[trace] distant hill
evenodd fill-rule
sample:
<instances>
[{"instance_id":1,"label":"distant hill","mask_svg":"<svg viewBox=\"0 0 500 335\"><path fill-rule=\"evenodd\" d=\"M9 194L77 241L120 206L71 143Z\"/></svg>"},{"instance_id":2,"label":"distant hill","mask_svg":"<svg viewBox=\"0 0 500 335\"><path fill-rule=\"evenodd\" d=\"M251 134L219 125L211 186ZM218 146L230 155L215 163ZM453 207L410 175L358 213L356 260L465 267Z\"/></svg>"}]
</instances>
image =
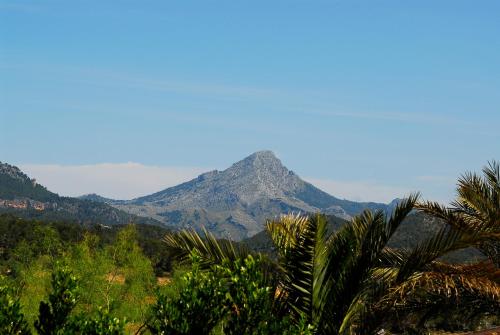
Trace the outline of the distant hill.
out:
<instances>
[{"instance_id":1,"label":"distant hill","mask_svg":"<svg viewBox=\"0 0 500 335\"><path fill-rule=\"evenodd\" d=\"M113 207L105 203L60 196L48 190L33 179L31 179L18 168L8 164L0 162L0 213L11 213L17 216L27 218L32 218L45 221L62 221L73 222L83 224L93 224L98 223L106 225L126 224L130 222L161 225L161 223L151 218L139 217Z\"/></svg>"},{"instance_id":2,"label":"distant hill","mask_svg":"<svg viewBox=\"0 0 500 335\"><path fill-rule=\"evenodd\" d=\"M398 249L405 248L407 249L415 247L418 243L430 237L441 228L445 224L438 220L418 211L409 215L395 233L388 243L389 247ZM270 237L265 230L241 242L253 251L260 252L276 257L274 246ZM477 249L469 248L450 253L445 260L458 263L478 259L483 259L484 257ZM328 222L328 228L329 232L334 232L349 221L333 216L327 216Z\"/></svg>"},{"instance_id":3,"label":"distant hill","mask_svg":"<svg viewBox=\"0 0 500 335\"><path fill-rule=\"evenodd\" d=\"M35 179L31 179L18 168L19 167L0 162L0 198L6 200L13 200L17 198L27 198L38 201L47 202L53 201L58 199L58 195L49 191L43 186L38 184Z\"/></svg>"},{"instance_id":4,"label":"distant hill","mask_svg":"<svg viewBox=\"0 0 500 335\"><path fill-rule=\"evenodd\" d=\"M90 194L86 194L79 197L77 198L83 200L88 200L98 202L107 203L111 203L115 201L115 200L108 198L103 197L94 193Z\"/></svg>"},{"instance_id":5,"label":"distant hill","mask_svg":"<svg viewBox=\"0 0 500 335\"><path fill-rule=\"evenodd\" d=\"M84 198L104 202L132 214L153 218L166 224L181 228L191 227L196 228L203 226L218 236L238 240L252 236L262 231L266 220L284 213L295 212L309 213L320 212L346 219L361 212L366 209L390 211L396 202L389 204L355 202L336 198L306 182L282 165L281 161L270 151L259 151L236 163L224 171L213 171L205 173L190 181L150 195L127 201L117 201L103 198L96 195L89 195Z\"/></svg>"}]
</instances>

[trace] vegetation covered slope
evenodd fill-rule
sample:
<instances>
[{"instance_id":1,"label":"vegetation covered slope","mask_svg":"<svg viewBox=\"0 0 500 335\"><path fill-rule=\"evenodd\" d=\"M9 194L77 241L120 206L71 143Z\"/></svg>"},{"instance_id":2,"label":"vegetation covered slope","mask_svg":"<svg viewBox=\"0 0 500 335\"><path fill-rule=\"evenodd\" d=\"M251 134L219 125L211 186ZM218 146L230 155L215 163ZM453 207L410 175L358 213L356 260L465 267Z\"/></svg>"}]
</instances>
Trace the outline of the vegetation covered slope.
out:
<instances>
[{"instance_id":1,"label":"vegetation covered slope","mask_svg":"<svg viewBox=\"0 0 500 335\"><path fill-rule=\"evenodd\" d=\"M150 218L140 217L130 214L104 203L67 197L61 197L54 193L48 190L33 179L31 179L18 168L14 166L0 162L0 213L10 213L21 217L30 218L47 221L63 221L84 224L97 224L110 225L131 223L152 224L161 225L161 223Z\"/></svg>"}]
</instances>

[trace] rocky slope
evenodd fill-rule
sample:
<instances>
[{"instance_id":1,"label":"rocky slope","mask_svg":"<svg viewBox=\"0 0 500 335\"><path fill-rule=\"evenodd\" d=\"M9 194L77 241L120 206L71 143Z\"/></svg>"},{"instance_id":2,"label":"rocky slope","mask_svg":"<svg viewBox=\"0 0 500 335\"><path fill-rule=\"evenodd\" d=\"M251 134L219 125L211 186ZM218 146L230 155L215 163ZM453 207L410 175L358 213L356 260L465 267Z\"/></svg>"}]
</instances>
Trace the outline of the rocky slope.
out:
<instances>
[{"instance_id":1,"label":"rocky slope","mask_svg":"<svg viewBox=\"0 0 500 335\"><path fill-rule=\"evenodd\" d=\"M239 240L252 236L262 231L266 220L287 212L321 212L346 218L359 213L366 208L390 210L390 205L374 203L361 203L338 199L324 192L303 180L293 172L287 169L271 151L259 151L234 164L224 171L212 171L201 175L195 179L150 195L128 201L115 201L101 198L95 195L87 196L87 198L108 203L120 209L133 214L153 218L168 225L183 228L190 227L199 228L204 226L218 236Z\"/></svg>"}]
</instances>

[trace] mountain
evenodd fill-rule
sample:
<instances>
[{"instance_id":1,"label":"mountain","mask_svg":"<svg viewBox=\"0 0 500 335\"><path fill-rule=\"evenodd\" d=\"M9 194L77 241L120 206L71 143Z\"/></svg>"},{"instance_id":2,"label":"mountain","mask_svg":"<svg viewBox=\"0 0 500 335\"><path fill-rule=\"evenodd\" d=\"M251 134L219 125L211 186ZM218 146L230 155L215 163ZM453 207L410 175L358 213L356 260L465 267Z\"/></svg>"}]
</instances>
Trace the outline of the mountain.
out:
<instances>
[{"instance_id":1,"label":"mountain","mask_svg":"<svg viewBox=\"0 0 500 335\"><path fill-rule=\"evenodd\" d=\"M45 221L61 221L74 222L82 224L99 223L105 225L126 224L131 222L162 225L161 223L151 218L139 217L125 212L102 202L98 202L67 197L61 197L55 193L51 192L41 185L37 183L35 179L31 179L17 167L4 163L0 162L0 213L11 213L24 218L33 218Z\"/></svg>"},{"instance_id":2,"label":"mountain","mask_svg":"<svg viewBox=\"0 0 500 335\"><path fill-rule=\"evenodd\" d=\"M392 205L373 203L360 203L336 198L306 182L293 172L287 169L271 151L259 151L240 161L223 171L213 171L205 173L190 181L150 195L127 201L116 201L102 198L96 195L84 196L94 200L101 201L132 214L153 218L166 224L182 228L192 227L197 229L203 226L218 236L239 240L252 236L263 230L265 221L283 213L296 212L314 213L319 212L330 214L347 219L365 209L381 210L390 210Z\"/></svg>"},{"instance_id":3,"label":"mountain","mask_svg":"<svg viewBox=\"0 0 500 335\"><path fill-rule=\"evenodd\" d=\"M114 202L115 200L109 198L103 197L94 193L90 194L88 194L78 197L79 199L84 200L89 200L91 201L105 203Z\"/></svg>"}]
</instances>

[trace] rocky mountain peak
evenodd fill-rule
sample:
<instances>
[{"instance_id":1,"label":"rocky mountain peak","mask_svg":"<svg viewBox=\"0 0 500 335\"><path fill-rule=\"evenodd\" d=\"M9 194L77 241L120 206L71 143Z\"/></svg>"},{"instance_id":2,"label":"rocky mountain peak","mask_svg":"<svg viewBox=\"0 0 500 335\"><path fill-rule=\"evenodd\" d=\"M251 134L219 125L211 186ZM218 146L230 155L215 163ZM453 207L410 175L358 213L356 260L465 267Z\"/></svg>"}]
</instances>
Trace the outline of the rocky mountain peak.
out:
<instances>
[{"instance_id":1,"label":"rocky mountain peak","mask_svg":"<svg viewBox=\"0 0 500 335\"><path fill-rule=\"evenodd\" d=\"M257 167L264 167L276 165L283 166L281 162L275 155L272 151L268 150L262 150L264 151L259 151L254 153L242 160L242 162L250 163Z\"/></svg>"},{"instance_id":2,"label":"rocky mountain peak","mask_svg":"<svg viewBox=\"0 0 500 335\"><path fill-rule=\"evenodd\" d=\"M272 151L266 150L256 152L236 163L226 170L224 172L234 177L247 176L253 178L257 177L259 179L263 178L267 180L276 178L281 179L289 174L289 170L283 166L282 162L276 157Z\"/></svg>"},{"instance_id":3,"label":"rocky mountain peak","mask_svg":"<svg viewBox=\"0 0 500 335\"><path fill-rule=\"evenodd\" d=\"M137 215L150 217L172 226L198 229L205 227L218 236L239 240L257 233L262 230L266 221L284 213L307 213L324 212L347 218L367 208L385 207L381 204L361 204L338 199L314 187L286 168L271 150L257 151L222 171L210 171L184 183L141 198L119 202L107 202L118 208Z\"/></svg>"},{"instance_id":4,"label":"rocky mountain peak","mask_svg":"<svg viewBox=\"0 0 500 335\"><path fill-rule=\"evenodd\" d=\"M264 161L274 161L279 160L275 155L273 151L269 150L260 150L262 151L258 151L252 154L246 158L244 159L250 159Z\"/></svg>"},{"instance_id":5,"label":"rocky mountain peak","mask_svg":"<svg viewBox=\"0 0 500 335\"><path fill-rule=\"evenodd\" d=\"M0 174L2 174L14 179L21 181L27 181L31 180L28 176L21 171L18 167L4 163L0 162Z\"/></svg>"}]
</instances>

